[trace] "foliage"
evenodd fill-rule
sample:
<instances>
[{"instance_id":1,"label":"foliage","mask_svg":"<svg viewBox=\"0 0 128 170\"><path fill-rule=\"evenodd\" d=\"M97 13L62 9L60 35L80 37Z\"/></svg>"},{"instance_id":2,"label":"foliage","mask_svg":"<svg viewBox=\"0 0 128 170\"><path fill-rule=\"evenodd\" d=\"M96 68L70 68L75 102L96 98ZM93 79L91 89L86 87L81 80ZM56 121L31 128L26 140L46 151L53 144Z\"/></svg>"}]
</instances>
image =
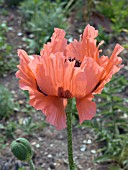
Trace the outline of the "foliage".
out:
<instances>
[{"instance_id":1,"label":"foliage","mask_svg":"<svg viewBox=\"0 0 128 170\"><path fill-rule=\"evenodd\" d=\"M12 70L15 68L16 63L15 59L10 57L11 46L7 43L6 33L8 32L8 28L6 23L4 22L0 24L0 75L2 75L7 72L7 71Z\"/></svg>"},{"instance_id":2,"label":"foliage","mask_svg":"<svg viewBox=\"0 0 128 170\"><path fill-rule=\"evenodd\" d=\"M6 53L9 53L11 48L6 42L6 36L5 36L8 30L8 28L6 22L4 22L0 24L0 49L1 53L4 53L6 50Z\"/></svg>"},{"instance_id":3,"label":"foliage","mask_svg":"<svg viewBox=\"0 0 128 170\"><path fill-rule=\"evenodd\" d=\"M69 14L73 11L75 11L74 19L79 21L83 21L83 20L85 17L86 11L87 13L86 9L86 5L84 4L88 3L82 0L80 0L74 1L76 0L71 0L66 2L68 3L66 4L65 8L67 12L67 14L71 15Z\"/></svg>"},{"instance_id":4,"label":"foliage","mask_svg":"<svg viewBox=\"0 0 128 170\"><path fill-rule=\"evenodd\" d=\"M34 131L35 132L37 130L44 128L46 125L44 121L40 120L38 122L34 122L33 118L31 117L27 117L29 118L25 118L21 123L20 125L19 123L19 127L22 131L24 136L25 135L32 135Z\"/></svg>"},{"instance_id":5,"label":"foliage","mask_svg":"<svg viewBox=\"0 0 128 170\"><path fill-rule=\"evenodd\" d=\"M1 85L0 86L0 119L9 117L10 115L11 114L12 114L15 108L15 105L11 94L8 89Z\"/></svg>"},{"instance_id":6,"label":"foliage","mask_svg":"<svg viewBox=\"0 0 128 170\"><path fill-rule=\"evenodd\" d=\"M90 127L94 129L96 136L97 142L99 142L99 148L98 152L100 156L95 159L95 162L100 163L111 162L116 163L112 166L108 168L110 168L109 170L119 169L123 168L124 170L127 169L128 165L128 160L127 162L128 154L128 110L127 106L128 102L127 98L123 97L123 92L124 94L128 83L128 81L125 77L121 76L117 75L119 76L114 77L105 87L103 91L98 97L97 99L98 103L97 112L98 112L93 120L89 121L85 121L82 125L83 126Z\"/></svg>"},{"instance_id":7,"label":"foliage","mask_svg":"<svg viewBox=\"0 0 128 170\"><path fill-rule=\"evenodd\" d=\"M24 108L20 107L19 106L18 104L13 102L12 96L8 90L4 87L0 85L0 109L1 107L0 116L0 121L3 117L3 119L4 120L4 118L9 118L5 121L1 121L0 124L0 149L5 148L7 143L8 139L15 139L16 137L29 135L30 136L34 135L34 132L41 130L46 126L46 125L41 113L41 117L40 119L40 114L38 120L36 120L30 115L30 113L35 112L29 104L28 106L28 98L27 98L27 102L25 107ZM25 117L17 117L15 114L15 117L10 117L10 115L15 111L13 110L19 111L24 115L23 113L25 113ZM27 91L26 90L25 92L26 98L28 95ZM5 94L6 92L6 96ZM37 117L35 118L37 119ZM11 110L8 110L9 109Z\"/></svg>"},{"instance_id":8,"label":"foliage","mask_svg":"<svg viewBox=\"0 0 128 170\"><path fill-rule=\"evenodd\" d=\"M113 35L107 34L104 30L104 29L100 24L98 27L98 37L96 38L99 43L103 40L104 40L105 44L108 44L112 36Z\"/></svg>"},{"instance_id":9,"label":"foliage","mask_svg":"<svg viewBox=\"0 0 128 170\"><path fill-rule=\"evenodd\" d=\"M98 105L98 108L100 112L97 117L97 119L93 122L93 126L96 132L98 141L102 144L103 144L103 147L98 151L101 152L102 150L103 155L97 158L96 161L98 162L113 161L117 163L121 167L126 168L124 167L128 165L127 159L128 155L128 125L128 110L127 106L126 106L128 102L127 99L122 97L122 91L125 91L125 88L128 82L123 76L119 77L117 75L105 88L101 95L100 93L101 100Z\"/></svg>"},{"instance_id":10,"label":"foliage","mask_svg":"<svg viewBox=\"0 0 128 170\"><path fill-rule=\"evenodd\" d=\"M103 39L104 41L105 42L103 43L108 44L112 37L112 35L111 34L107 34L104 29L101 25L98 25L98 37L96 38L99 44Z\"/></svg>"},{"instance_id":11,"label":"foliage","mask_svg":"<svg viewBox=\"0 0 128 170\"><path fill-rule=\"evenodd\" d=\"M16 122L12 121L9 121L6 125L5 127L4 125L4 131L6 139L14 139L15 137L15 130L17 129L17 125Z\"/></svg>"},{"instance_id":12,"label":"foliage","mask_svg":"<svg viewBox=\"0 0 128 170\"><path fill-rule=\"evenodd\" d=\"M29 45L30 48L34 50L31 52L35 52L35 51L39 52L40 48L42 48L43 44L50 40L50 38L53 32L55 27L57 27L65 29L67 26L66 18L65 17L63 7L62 9L63 3L60 3L60 1L51 2L50 0L46 1L40 0L30 0L32 1L26 0L21 4L20 8L23 15L24 21L25 26L24 27L29 34L33 34L35 38L31 39L29 38L27 41Z\"/></svg>"},{"instance_id":13,"label":"foliage","mask_svg":"<svg viewBox=\"0 0 128 170\"><path fill-rule=\"evenodd\" d=\"M0 124L0 149L5 148L6 146L7 141L10 139L15 139L16 137L23 136L34 136L35 132L41 130L42 132L42 127L43 129L46 125L43 120L33 121L35 120L31 117L28 117L24 118L20 118L17 120L11 120L7 121L3 124Z\"/></svg>"},{"instance_id":14,"label":"foliage","mask_svg":"<svg viewBox=\"0 0 128 170\"><path fill-rule=\"evenodd\" d=\"M115 33L118 34L123 30L121 29L128 28L128 22L127 24L128 17L127 13L128 5L127 0L121 0L123 1L115 0L108 0L106 1L97 1L99 2L97 6L96 7L97 10L104 15L109 18L112 22L112 28Z\"/></svg>"},{"instance_id":15,"label":"foliage","mask_svg":"<svg viewBox=\"0 0 128 170\"><path fill-rule=\"evenodd\" d=\"M8 121L10 122L6 122L6 125L2 124L0 124L0 149L4 149L7 145L8 140L10 139L14 139L15 137L14 133L17 127L17 124L13 121Z\"/></svg>"},{"instance_id":16,"label":"foliage","mask_svg":"<svg viewBox=\"0 0 128 170\"><path fill-rule=\"evenodd\" d=\"M0 4L1 6L4 2L4 0L0 0Z\"/></svg>"},{"instance_id":17,"label":"foliage","mask_svg":"<svg viewBox=\"0 0 128 170\"><path fill-rule=\"evenodd\" d=\"M123 1L115 0L109 0L105 1L95 0L91 0L83 1L85 0L80 0L74 1L76 0L71 0L67 2L66 8L70 16L70 14L71 10L74 14L72 19L77 20L77 22L81 23L82 28L84 28L85 25L86 24L82 25L83 22L93 23L93 19L91 16L92 12L99 12L106 17L111 20L111 27L113 31L113 33L114 34L110 35L105 32L104 31L102 27L98 30L102 32L100 33L104 36L107 44L108 40L112 38L112 36L116 37L118 35L123 31L126 32L128 27L128 17L127 13L128 5L127 0L121 0ZM75 30L78 31L80 30Z\"/></svg>"}]
</instances>

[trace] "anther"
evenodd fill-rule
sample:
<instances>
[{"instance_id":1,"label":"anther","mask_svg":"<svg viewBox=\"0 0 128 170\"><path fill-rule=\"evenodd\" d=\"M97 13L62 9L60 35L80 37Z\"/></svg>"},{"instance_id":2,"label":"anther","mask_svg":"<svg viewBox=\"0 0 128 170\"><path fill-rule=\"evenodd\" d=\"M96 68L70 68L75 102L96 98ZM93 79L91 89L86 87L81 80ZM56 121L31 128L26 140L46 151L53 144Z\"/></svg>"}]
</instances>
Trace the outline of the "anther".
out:
<instances>
[{"instance_id":1,"label":"anther","mask_svg":"<svg viewBox=\"0 0 128 170\"><path fill-rule=\"evenodd\" d=\"M58 89L58 97L65 98L71 98L72 96L70 91L68 90L63 90L62 86L61 88L60 86Z\"/></svg>"},{"instance_id":2,"label":"anther","mask_svg":"<svg viewBox=\"0 0 128 170\"><path fill-rule=\"evenodd\" d=\"M71 62L75 60L75 64L74 67L80 67L81 63L81 61L74 58L69 58L67 59Z\"/></svg>"}]
</instances>

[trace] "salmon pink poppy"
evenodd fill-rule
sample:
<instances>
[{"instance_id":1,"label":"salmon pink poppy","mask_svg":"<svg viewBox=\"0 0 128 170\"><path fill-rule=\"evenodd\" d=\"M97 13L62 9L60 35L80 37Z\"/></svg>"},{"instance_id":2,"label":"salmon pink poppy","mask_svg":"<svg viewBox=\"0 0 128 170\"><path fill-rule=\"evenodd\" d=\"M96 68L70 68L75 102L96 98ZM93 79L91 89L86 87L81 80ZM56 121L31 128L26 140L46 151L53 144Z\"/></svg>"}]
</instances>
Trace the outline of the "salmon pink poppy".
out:
<instances>
[{"instance_id":1,"label":"salmon pink poppy","mask_svg":"<svg viewBox=\"0 0 128 170\"><path fill-rule=\"evenodd\" d=\"M116 45L114 50L111 56L103 56L99 57L100 52L99 47L102 43L102 41L97 47L96 43L97 43L95 38L98 36L98 31L91 26L87 25L82 36L80 41L75 40L68 44L65 38L65 31L61 29L55 28L51 41L44 45L44 47L41 51L39 57L38 55L28 56L24 50L18 50L18 55L20 58L20 65L18 65L18 69L16 75L19 79L20 88L29 91L30 99L29 103L36 109L42 111L46 116L46 121L53 125L55 125L58 130L62 129L66 127L66 117L65 110L67 99L72 98L76 98L76 105L81 123L85 120L89 120L93 118L96 113L96 104L92 100L95 94L101 93L106 83L110 81L113 75L114 74L119 71L122 66L121 64L122 60L118 55L123 49L119 44Z\"/></svg>"}]
</instances>

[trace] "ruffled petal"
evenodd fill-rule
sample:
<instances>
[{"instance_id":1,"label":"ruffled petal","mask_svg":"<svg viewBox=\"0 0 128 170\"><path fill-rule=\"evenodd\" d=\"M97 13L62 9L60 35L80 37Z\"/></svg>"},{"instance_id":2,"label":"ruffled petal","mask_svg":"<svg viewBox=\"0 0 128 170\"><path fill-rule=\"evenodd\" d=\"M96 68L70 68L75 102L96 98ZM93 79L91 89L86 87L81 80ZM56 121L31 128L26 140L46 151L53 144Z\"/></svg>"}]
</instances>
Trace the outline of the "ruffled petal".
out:
<instances>
[{"instance_id":1,"label":"ruffled petal","mask_svg":"<svg viewBox=\"0 0 128 170\"><path fill-rule=\"evenodd\" d=\"M108 63L109 59L108 56L101 56L99 59L99 65L104 68L105 68Z\"/></svg>"},{"instance_id":2,"label":"ruffled petal","mask_svg":"<svg viewBox=\"0 0 128 170\"><path fill-rule=\"evenodd\" d=\"M100 94L102 91L104 87L112 78L112 76L120 70L121 69L116 66L113 66L113 67L109 73L110 74L106 75L106 77L98 83L97 87L93 92L93 94Z\"/></svg>"},{"instance_id":3,"label":"ruffled petal","mask_svg":"<svg viewBox=\"0 0 128 170\"><path fill-rule=\"evenodd\" d=\"M43 56L47 56L51 54L51 53L64 52L67 44L67 40L64 38L66 33L65 32L64 30L57 28L55 28L54 31L55 31L52 36L51 41L44 45L43 50L41 50L40 55Z\"/></svg>"},{"instance_id":4,"label":"ruffled petal","mask_svg":"<svg viewBox=\"0 0 128 170\"><path fill-rule=\"evenodd\" d=\"M67 58L74 58L78 60L82 61L82 57L83 58L81 55L80 50L81 49L80 42L79 42L76 40L74 40L74 41L68 44L66 48L66 54Z\"/></svg>"},{"instance_id":5,"label":"ruffled petal","mask_svg":"<svg viewBox=\"0 0 128 170\"><path fill-rule=\"evenodd\" d=\"M72 89L74 97L80 98L84 98L82 97L86 96L91 93L100 80L101 76L102 76L103 68L98 65L92 58L88 58L88 57L84 59L80 68L76 68L76 70L80 69L82 71L75 71L73 79L73 89Z\"/></svg>"},{"instance_id":6,"label":"ruffled petal","mask_svg":"<svg viewBox=\"0 0 128 170\"><path fill-rule=\"evenodd\" d=\"M97 42L95 38L98 36L98 31L93 27L88 24L84 30L83 36L82 37L79 42L76 40L75 40L68 45L67 44L66 51L66 56L69 58L74 58L78 60L83 61L84 57L88 57L93 58L96 62L100 62L98 61L99 59L99 52L102 50L98 50L99 46L103 44L103 40L98 46L97 48L96 43Z\"/></svg>"},{"instance_id":7,"label":"ruffled petal","mask_svg":"<svg viewBox=\"0 0 128 170\"><path fill-rule=\"evenodd\" d=\"M58 88L63 88L63 90L71 90L71 83L74 71L74 67L75 61L74 62L70 62L64 58L63 53L58 53L60 52L53 54L52 54L46 58L44 56L44 60L43 58L42 63L37 65L36 73L36 77L37 83L42 91L49 95L53 95L57 96L58 94Z\"/></svg>"},{"instance_id":8,"label":"ruffled petal","mask_svg":"<svg viewBox=\"0 0 128 170\"><path fill-rule=\"evenodd\" d=\"M94 30L96 29L88 24L84 30L83 36L83 40L87 39L85 38L89 38L93 39L97 37L98 35L98 30Z\"/></svg>"},{"instance_id":9,"label":"ruffled petal","mask_svg":"<svg viewBox=\"0 0 128 170\"><path fill-rule=\"evenodd\" d=\"M30 60L27 54L24 50L18 50L18 54L20 58L20 65L17 66L19 70L16 73L16 77L20 79L19 82L20 88L24 90L37 89L35 78L35 76L32 71L30 67L29 66L30 61L31 63L31 58Z\"/></svg>"},{"instance_id":10,"label":"ruffled petal","mask_svg":"<svg viewBox=\"0 0 128 170\"><path fill-rule=\"evenodd\" d=\"M60 130L64 129L66 126L66 122L65 105L66 107L64 99L53 96L44 96L40 93L38 92L34 92L34 91L30 93L30 102L29 100L30 105L34 107L34 108L38 110L42 110L42 111L46 116L46 121L50 123L52 125L56 126L57 129Z\"/></svg>"},{"instance_id":11,"label":"ruffled petal","mask_svg":"<svg viewBox=\"0 0 128 170\"><path fill-rule=\"evenodd\" d=\"M95 39L98 35L98 31L93 27L88 24L85 29L83 35L81 43L81 57L84 58L84 56L92 58L97 62L98 62L98 59L100 50L98 50L99 46L103 44L103 42L101 42L97 48L96 44L97 40Z\"/></svg>"},{"instance_id":12,"label":"ruffled petal","mask_svg":"<svg viewBox=\"0 0 128 170\"><path fill-rule=\"evenodd\" d=\"M20 49L17 51L18 55L22 61L24 61L27 65L30 61L30 59L28 55L24 50Z\"/></svg>"},{"instance_id":13,"label":"ruffled petal","mask_svg":"<svg viewBox=\"0 0 128 170\"><path fill-rule=\"evenodd\" d=\"M86 98L76 99L76 105L78 112L80 121L80 125L84 120L91 120L93 118L96 113L96 106L95 102L91 101L91 98L85 97Z\"/></svg>"},{"instance_id":14,"label":"ruffled petal","mask_svg":"<svg viewBox=\"0 0 128 170\"><path fill-rule=\"evenodd\" d=\"M119 71L122 67L122 65L120 65L122 61L122 59L121 58L117 56L124 48L118 44L115 47L113 52L109 60L108 57L103 56L100 62L103 67L104 65L104 71L100 81L97 87L93 92L93 94L97 94L101 93L101 92L103 89L106 83L108 83L111 79L113 75ZM105 61L104 63L102 62Z\"/></svg>"},{"instance_id":15,"label":"ruffled petal","mask_svg":"<svg viewBox=\"0 0 128 170\"><path fill-rule=\"evenodd\" d=\"M122 60L119 56L118 58L118 55L124 48L118 44L117 43L112 54L108 62L108 63L105 68L106 72L106 74L110 74L109 73L113 67L114 65L118 67L119 68L120 68L119 64L121 64Z\"/></svg>"}]
</instances>

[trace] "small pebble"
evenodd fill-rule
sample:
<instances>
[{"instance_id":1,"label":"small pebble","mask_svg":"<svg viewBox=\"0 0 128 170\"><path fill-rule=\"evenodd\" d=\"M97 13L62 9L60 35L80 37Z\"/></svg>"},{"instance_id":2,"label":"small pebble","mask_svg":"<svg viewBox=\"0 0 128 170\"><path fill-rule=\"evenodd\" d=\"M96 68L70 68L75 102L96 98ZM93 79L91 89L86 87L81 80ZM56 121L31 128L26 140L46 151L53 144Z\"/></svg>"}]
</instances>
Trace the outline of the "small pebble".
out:
<instances>
[{"instance_id":1,"label":"small pebble","mask_svg":"<svg viewBox=\"0 0 128 170\"><path fill-rule=\"evenodd\" d=\"M123 116L125 117L123 118L128 118L128 116L125 112Z\"/></svg>"},{"instance_id":2,"label":"small pebble","mask_svg":"<svg viewBox=\"0 0 128 170\"><path fill-rule=\"evenodd\" d=\"M82 29L78 29L78 32L81 33L82 33Z\"/></svg>"},{"instance_id":3,"label":"small pebble","mask_svg":"<svg viewBox=\"0 0 128 170\"><path fill-rule=\"evenodd\" d=\"M46 157L51 158L52 158L52 155L50 154Z\"/></svg>"},{"instance_id":4,"label":"small pebble","mask_svg":"<svg viewBox=\"0 0 128 170\"><path fill-rule=\"evenodd\" d=\"M30 38L34 38L34 34L30 34L29 37Z\"/></svg>"},{"instance_id":5,"label":"small pebble","mask_svg":"<svg viewBox=\"0 0 128 170\"><path fill-rule=\"evenodd\" d=\"M23 34L20 32L17 33L18 36L22 36Z\"/></svg>"},{"instance_id":6,"label":"small pebble","mask_svg":"<svg viewBox=\"0 0 128 170\"><path fill-rule=\"evenodd\" d=\"M59 135L58 138L59 140L64 138L64 136L63 135Z\"/></svg>"},{"instance_id":7,"label":"small pebble","mask_svg":"<svg viewBox=\"0 0 128 170\"><path fill-rule=\"evenodd\" d=\"M87 149L86 145L82 145L80 149L82 152L86 150Z\"/></svg>"},{"instance_id":8,"label":"small pebble","mask_svg":"<svg viewBox=\"0 0 128 170\"><path fill-rule=\"evenodd\" d=\"M33 142L30 144L35 145L36 145L36 142Z\"/></svg>"},{"instance_id":9,"label":"small pebble","mask_svg":"<svg viewBox=\"0 0 128 170\"><path fill-rule=\"evenodd\" d=\"M36 144L36 148L40 148L40 144Z\"/></svg>"},{"instance_id":10,"label":"small pebble","mask_svg":"<svg viewBox=\"0 0 128 170\"><path fill-rule=\"evenodd\" d=\"M11 31L14 29L12 27L8 27L8 30Z\"/></svg>"},{"instance_id":11,"label":"small pebble","mask_svg":"<svg viewBox=\"0 0 128 170\"><path fill-rule=\"evenodd\" d=\"M91 144L92 142L92 140L90 139L86 140L84 140L83 143L87 144Z\"/></svg>"},{"instance_id":12,"label":"small pebble","mask_svg":"<svg viewBox=\"0 0 128 170\"><path fill-rule=\"evenodd\" d=\"M54 162L54 166L58 165L56 164L58 163Z\"/></svg>"},{"instance_id":13,"label":"small pebble","mask_svg":"<svg viewBox=\"0 0 128 170\"><path fill-rule=\"evenodd\" d=\"M74 41L73 40L73 38L71 37L67 40L70 42Z\"/></svg>"},{"instance_id":14,"label":"small pebble","mask_svg":"<svg viewBox=\"0 0 128 170\"><path fill-rule=\"evenodd\" d=\"M96 154L96 150L91 150L91 153Z\"/></svg>"},{"instance_id":15,"label":"small pebble","mask_svg":"<svg viewBox=\"0 0 128 170\"><path fill-rule=\"evenodd\" d=\"M40 137L37 138L39 139L37 140L42 141L42 138Z\"/></svg>"}]
</instances>

